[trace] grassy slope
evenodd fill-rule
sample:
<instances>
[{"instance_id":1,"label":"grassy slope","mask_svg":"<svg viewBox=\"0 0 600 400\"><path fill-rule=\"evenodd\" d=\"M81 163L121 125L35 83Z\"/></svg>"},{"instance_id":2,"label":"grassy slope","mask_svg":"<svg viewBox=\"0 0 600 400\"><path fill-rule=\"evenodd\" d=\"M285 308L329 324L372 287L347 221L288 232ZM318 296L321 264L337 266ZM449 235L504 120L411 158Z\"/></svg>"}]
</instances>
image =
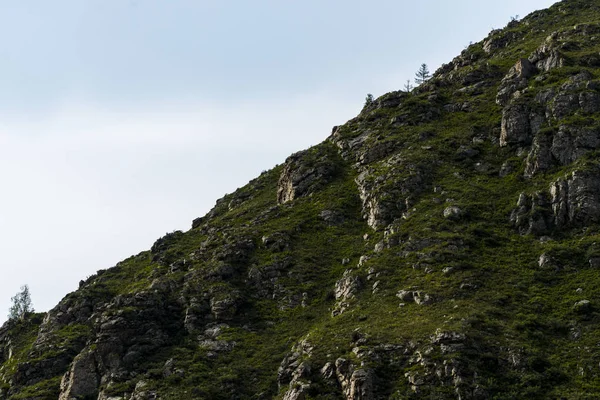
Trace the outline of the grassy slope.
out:
<instances>
[{"instance_id":1,"label":"grassy slope","mask_svg":"<svg viewBox=\"0 0 600 400\"><path fill-rule=\"evenodd\" d=\"M405 244L371 255L374 245L383 239L383 232L372 232L360 218L360 205L354 183L355 171L337 156L333 155L343 172L328 187L308 198L297 199L290 205L276 206L276 183L282 168L272 169L219 204L209 225L232 236L249 237L257 244L264 235L283 231L293 239L290 249L275 255L259 247L249 264L264 265L284 256L293 259L292 275L284 281L289 291L309 294L309 307L279 310L276 302L254 297L242 279L228 283L250 299L221 337L238 343L232 352L213 358L197 347L195 338L183 335L177 344L147 360L145 380L167 398L185 397L230 398L234 390L242 398L264 398L277 394L277 367L290 348L307 334L316 347L313 362L318 366L342 356L353 359L351 335L356 328L369 334L369 344L424 342L438 329L463 331L479 345L478 353L456 355L474 366L482 383L494 398L593 398L600 389L597 346L600 341L599 314L578 315L572 307L576 301L586 299L600 305L598 273L587 266L587 257L600 239L598 228L556 233L554 242L542 243L536 238L519 236L506 222L519 194L545 188L552 179L565 173L569 166L536 176L533 180L522 180L522 160L515 157L514 149L500 148L489 140L473 145L473 135L496 136L502 110L494 102L497 86L486 88L478 95L456 94L459 84L439 89L440 102L471 102L472 112L446 114L432 122L396 129L388 122L399 113L398 109L381 109L352 121L341 128L343 134L352 135L355 129L376 129L380 140L402 143L402 153L408 160L433 164L434 186L440 186L445 193L424 192L415 206L417 211L399 226L398 236L402 243L420 238L438 239L434 244L405 256L400 256ZM479 60L462 71L484 68L501 78L519 57L526 57L554 30L567 29L580 22L600 22L598 2L569 1L570 8L561 5L506 29L523 36L522 40L488 58L477 43L465 51ZM151 252L144 252L95 277L76 295L107 299L146 288L154 278L166 275L168 267L153 261ZM333 319L330 314L334 302L330 292L346 267L339 261L349 257L353 266L364 253L373 256L358 272L365 278L370 267L384 274L378 294L363 289L349 311ZM172 262L198 249L208 236L197 228L177 237L166 252ZM598 42L567 54L574 65L554 71L551 78L537 86L560 85L573 72L583 68L575 65L582 56L600 51ZM438 301L427 308L411 304L398 308L397 290L413 286L435 295ZM385 395L400 398L411 396L403 372L391 366L380 371L388 381ZM23 398L32 392L50 399L58 386L58 377L28 389L13 398ZM446 198L468 212L468 217L454 223L441 217ZM525 355L523 369L501 369L496 358L507 359L514 349ZM341 226L329 226L317 217L323 209L342 211L347 219ZM538 269L536 260L543 252L553 254L563 267L559 271ZM162 379L162 365L171 357L186 374ZM427 93L415 94L404 107L416 112L428 107ZM462 145L476 148L480 153L474 161L456 158L456 150ZM518 169L502 179L497 174L504 160L514 159ZM6 370L27 359L27 352L23 350L3 366ZM228 201L247 193L252 197L228 212ZM115 394L133 390L135 379L113 388ZM14 334L24 343L30 343L34 330L25 329L23 334ZM255 217L272 207L278 207L262 222L254 225ZM476 162L489 164L489 173L477 172L472 166ZM340 398L323 387L318 398ZM332 145L327 142L316 147L315 151L331 152ZM425 258L431 266L431 272L417 266ZM578 340L571 339L574 329L582 333ZM168 277L176 281L183 278L183 272ZM454 268L450 274L442 271L447 267ZM208 268L199 261L195 268ZM588 68L598 78L598 69ZM425 131L429 139L419 139Z\"/></svg>"}]
</instances>

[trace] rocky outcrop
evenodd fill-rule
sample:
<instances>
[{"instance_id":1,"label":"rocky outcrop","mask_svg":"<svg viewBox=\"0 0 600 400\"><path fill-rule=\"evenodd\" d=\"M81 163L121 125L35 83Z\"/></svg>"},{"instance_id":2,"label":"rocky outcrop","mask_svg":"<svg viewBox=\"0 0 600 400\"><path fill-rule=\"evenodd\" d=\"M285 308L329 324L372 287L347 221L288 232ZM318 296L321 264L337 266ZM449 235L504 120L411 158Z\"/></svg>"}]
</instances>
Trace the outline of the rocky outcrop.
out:
<instances>
[{"instance_id":1,"label":"rocky outcrop","mask_svg":"<svg viewBox=\"0 0 600 400\"><path fill-rule=\"evenodd\" d=\"M97 394L100 382L98 369L96 363L94 352L87 348L79 354L74 360L68 372L63 376L60 387L61 393L58 400L76 400L82 398L89 398Z\"/></svg>"},{"instance_id":2,"label":"rocky outcrop","mask_svg":"<svg viewBox=\"0 0 600 400\"><path fill-rule=\"evenodd\" d=\"M533 138L539 131L544 121L543 117L538 114L531 112L530 107L526 104L517 104L508 105L502 112L501 132L500 137L500 146L515 145L526 145L530 144Z\"/></svg>"},{"instance_id":3,"label":"rocky outcrop","mask_svg":"<svg viewBox=\"0 0 600 400\"><path fill-rule=\"evenodd\" d=\"M482 44L483 49L486 53L490 54L507 47L518 38L518 33L510 31L504 31L498 29L491 32L486 40Z\"/></svg>"},{"instance_id":4,"label":"rocky outcrop","mask_svg":"<svg viewBox=\"0 0 600 400\"><path fill-rule=\"evenodd\" d=\"M600 222L600 170L597 166L583 170L577 170L551 184L547 192L538 192L528 195L523 193L518 197L517 208L512 211L510 218L511 222L517 227L522 234L533 234L540 235L548 232L555 228L580 227Z\"/></svg>"},{"instance_id":5,"label":"rocky outcrop","mask_svg":"<svg viewBox=\"0 0 600 400\"><path fill-rule=\"evenodd\" d=\"M360 368L356 368L352 363L345 359L341 358L338 358L335 363L336 373L337 379L345 396L346 400L372 400L375 398L373 394L372 372L366 369Z\"/></svg>"},{"instance_id":6,"label":"rocky outcrop","mask_svg":"<svg viewBox=\"0 0 600 400\"><path fill-rule=\"evenodd\" d=\"M546 72L554 68L565 66L565 59L559 49L558 36L559 36L558 32L555 32L546 38L544 43L533 52L529 57L529 61L533 64L540 70Z\"/></svg>"},{"instance_id":7,"label":"rocky outcrop","mask_svg":"<svg viewBox=\"0 0 600 400\"><path fill-rule=\"evenodd\" d=\"M427 396L433 381L439 381L444 387L452 388L457 399L486 399L490 397L479 384L477 374L470 369L467 364L451 356L457 352L465 351L473 346L463 333L438 330L430 339L429 345L415 351L409 360L409 364L413 366L412 370L405 373L405 377L413 392L418 396L423 397Z\"/></svg>"},{"instance_id":8,"label":"rocky outcrop","mask_svg":"<svg viewBox=\"0 0 600 400\"><path fill-rule=\"evenodd\" d=\"M528 79L532 77L537 71L536 67L526 59L520 59L509 71L507 75L502 80L499 87L496 99L497 103L503 106L507 105L514 94L519 90L525 89L528 85Z\"/></svg>"},{"instance_id":9,"label":"rocky outcrop","mask_svg":"<svg viewBox=\"0 0 600 400\"><path fill-rule=\"evenodd\" d=\"M426 190L429 179L427 172L427 168L423 166L405 162L402 157L394 156L384 162L387 172L383 173L367 167L356 179L362 204L363 216L370 227L376 230L383 228L395 220L406 216L419 195Z\"/></svg>"},{"instance_id":10,"label":"rocky outcrop","mask_svg":"<svg viewBox=\"0 0 600 400\"><path fill-rule=\"evenodd\" d=\"M311 386L312 372L313 374L309 360L312 355L313 347L306 337L293 346L291 352L283 359L279 367L277 375L277 381L280 388L287 385L287 389L283 398L287 400L304 400Z\"/></svg>"},{"instance_id":11,"label":"rocky outcrop","mask_svg":"<svg viewBox=\"0 0 600 400\"><path fill-rule=\"evenodd\" d=\"M334 177L336 170L336 165L330 154L325 152L321 152L317 149L308 149L294 154L286 159L278 182L277 197L278 203L283 204L291 201L297 198L307 196L316 190L322 187Z\"/></svg>"},{"instance_id":12,"label":"rocky outcrop","mask_svg":"<svg viewBox=\"0 0 600 400\"><path fill-rule=\"evenodd\" d=\"M528 103L516 98L509 101L503 110L499 146L524 146L529 148L526 159L524 175L530 178L555 166L569 165L586 154L600 148L600 128L593 122L585 124L568 122L568 118L588 116L600 111L600 85L596 85L589 72L583 70L572 77L558 88L550 87L539 90L533 98L533 103ZM499 99L504 92L499 92ZM504 104L505 100L498 100ZM509 76L517 74L513 72Z\"/></svg>"},{"instance_id":13,"label":"rocky outcrop","mask_svg":"<svg viewBox=\"0 0 600 400\"><path fill-rule=\"evenodd\" d=\"M352 269L349 269L344 272L343 277L336 282L334 290L334 295L337 303L332 313L333 317L343 313L349 306L349 301L354 298L362 286L362 282L360 278L356 276Z\"/></svg>"}]
</instances>

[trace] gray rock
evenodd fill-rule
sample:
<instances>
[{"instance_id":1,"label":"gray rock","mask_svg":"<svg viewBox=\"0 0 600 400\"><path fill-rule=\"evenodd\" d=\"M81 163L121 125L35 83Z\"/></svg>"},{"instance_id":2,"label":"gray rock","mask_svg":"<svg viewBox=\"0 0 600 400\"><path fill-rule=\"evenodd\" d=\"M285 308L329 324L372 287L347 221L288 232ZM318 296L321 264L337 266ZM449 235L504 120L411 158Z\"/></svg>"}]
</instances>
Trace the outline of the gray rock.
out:
<instances>
[{"instance_id":1,"label":"gray rock","mask_svg":"<svg viewBox=\"0 0 600 400\"><path fill-rule=\"evenodd\" d=\"M282 400L304 400L308 391L310 387L310 384L298 381L290 384L290 386L284 395Z\"/></svg>"},{"instance_id":2,"label":"gray rock","mask_svg":"<svg viewBox=\"0 0 600 400\"><path fill-rule=\"evenodd\" d=\"M413 291L401 290L395 294L395 295L403 301L413 301L414 299Z\"/></svg>"},{"instance_id":3,"label":"gray rock","mask_svg":"<svg viewBox=\"0 0 600 400\"><path fill-rule=\"evenodd\" d=\"M343 223L344 221L344 217L339 213L335 211L329 210L324 210L319 213L319 217L330 225L338 225Z\"/></svg>"},{"instance_id":4,"label":"gray rock","mask_svg":"<svg viewBox=\"0 0 600 400\"><path fill-rule=\"evenodd\" d=\"M525 167L524 176L530 178L536 174L550 169L553 164L554 166L554 158L552 154L552 148L553 136L549 131L548 133L539 133L534 138L531 150L527 157Z\"/></svg>"},{"instance_id":5,"label":"gray rock","mask_svg":"<svg viewBox=\"0 0 600 400\"><path fill-rule=\"evenodd\" d=\"M561 92L555 97L550 109L553 117L556 119L561 119L573 114L580 107L579 100L579 96L574 93L567 93Z\"/></svg>"},{"instance_id":6,"label":"gray rock","mask_svg":"<svg viewBox=\"0 0 600 400\"><path fill-rule=\"evenodd\" d=\"M326 380L330 380L335 378L335 366L332 362L328 362L321 368L320 372L322 377Z\"/></svg>"},{"instance_id":7,"label":"gray rock","mask_svg":"<svg viewBox=\"0 0 600 400\"><path fill-rule=\"evenodd\" d=\"M200 340L198 344L200 348L205 349L212 352L224 352L231 351L235 347L236 343L222 340L204 339Z\"/></svg>"},{"instance_id":8,"label":"gray rock","mask_svg":"<svg viewBox=\"0 0 600 400\"><path fill-rule=\"evenodd\" d=\"M520 59L509 71L507 75L502 80L499 87L496 99L497 103L503 106L507 105L512 97L518 90L522 90L528 86L527 80L534 75L537 71L536 67L526 59Z\"/></svg>"},{"instance_id":9,"label":"gray rock","mask_svg":"<svg viewBox=\"0 0 600 400\"><path fill-rule=\"evenodd\" d=\"M534 138L532 147L526 161L525 172L525 177L531 177L540 172L548 171L553 165L567 165L571 164L588 153L600 148L600 130L594 127L583 127L567 126L561 125L557 131L550 130L538 133Z\"/></svg>"},{"instance_id":10,"label":"gray rock","mask_svg":"<svg viewBox=\"0 0 600 400\"><path fill-rule=\"evenodd\" d=\"M68 372L63 377L61 381L59 400L73 400L94 395L97 393L100 381L100 378L96 363L94 352L87 348L78 355L74 359Z\"/></svg>"},{"instance_id":11,"label":"gray rock","mask_svg":"<svg viewBox=\"0 0 600 400\"><path fill-rule=\"evenodd\" d=\"M450 206L446 208L445 208L443 212L443 214L444 218L452 220L457 220L461 218L464 214L463 210L456 206Z\"/></svg>"},{"instance_id":12,"label":"gray rock","mask_svg":"<svg viewBox=\"0 0 600 400\"><path fill-rule=\"evenodd\" d=\"M334 292L336 300L340 300L341 301L353 298L358 291L362 287L359 277L352 275L352 270L346 270L342 278L336 282Z\"/></svg>"},{"instance_id":13,"label":"gray rock","mask_svg":"<svg viewBox=\"0 0 600 400\"><path fill-rule=\"evenodd\" d=\"M530 121L530 111L528 106L523 104L519 104L515 105L510 105L503 110L502 116L500 140L500 147L516 144L530 144L533 136Z\"/></svg>"},{"instance_id":14,"label":"gray rock","mask_svg":"<svg viewBox=\"0 0 600 400\"><path fill-rule=\"evenodd\" d=\"M129 400L158 400L158 394L154 391L148 390L148 384L145 380L140 380L136 385L132 394Z\"/></svg>"},{"instance_id":15,"label":"gray rock","mask_svg":"<svg viewBox=\"0 0 600 400\"><path fill-rule=\"evenodd\" d=\"M222 298L211 298L210 303L211 312L215 319L220 319L227 320L233 318L233 317L237 311L237 307L238 303L236 298L232 297L234 296L229 294Z\"/></svg>"},{"instance_id":16,"label":"gray rock","mask_svg":"<svg viewBox=\"0 0 600 400\"><path fill-rule=\"evenodd\" d=\"M553 223L550 210L550 201L547 193L541 192L536 192L529 195L521 193L517 202L517 208L512 211L510 217L510 222L518 229L521 234L528 234L541 235L547 233Z\"/></svg>"},{"instance_id":17,"label":"gray rock","mask_svg":"<svg viewBox=\"0 0 600 400\"><path fill-rule=\"evenodd\" d=\"M593 309L592 304L589 300L583 300L576 302L573 306L573 310L577 313L582 314L586 314L590 313Z\"/></svg>"},{"instance_id":18,"label":"gray rock","mask_svg":"<svg viewBox=\"0 0 600 400\"><path fill-rule=\"evenodd\" d=\"M487 39L483 43L483 49L487 54L493 53L501 49L507 47L511 43L517 38L517 33L512 31L500 30L499 29L491 31Z\"/></svg>"},{"instance_id":19,"label":"gray rock","mask_svg":"<svg viewBox=\"0 0 600 400\"><path fill-rule=\"evenodd\" d=\"M564 66L565 64L565 59L557 48L556 39L557 35L554 33L546 39L544 43L540 46L529 56L528 60L535 65L537 69L546 72L552 69Z\"/></svg>"},{"instance_id":20,"label":"gray rock","mask_svg":"<svg viewBox=\"0 0 600 400\"><path fill-rule=\"evenodd\" d=\"M285 233L277 232L267 236L263 236L261 240L264 246L273 252L281 252L287 250L289 246L290 237Z\"/></svg>"},{"instance_id":21,"label":"gray rock","mask_svg":"<svg viewBox=\"0 0 600 400\"><path fill-rule=\"evenodd\" d=\"M561 228L566 227L581 227L600 222L600 167L595 166L585 170L576 170L564 177L557 180L551 184L547 192L536 192L530 195L521 194L517 203L517 207L511 214L510 220L519 230L523 234L530 234L542 235L546 233L553 227Z\"/></svg>"},{"instance_id":22,"label":"gray rock","mask_svg":"<svg viewBox=\"0 0 600 400\"><path fill-rule=\"evenodd\" d=\"M341 387L346 400L374 400L372 372L370 370L362 369L356 369L354 365L346 359L338 358L335 363L337 379Z\"/></svg>"},{"instance_id":23,"label":"gray rock","mask_svg":"<svg viewBox=\"0 0 600 400\"><path fill-rule=\"evenodd\" d=\"M396 219L400 218L412 207L415 197L419 195L426 189L428 180L427 167L404 162L401 158L395 156L387 160L386 172L382 173L371 168L364 169L355 180L357 184L362 204L362 214L371 228L378 229L385 227Z\"/></svg>"},{"instance_id":24,"label":"gray rock","mask_svg":"<svg viewBox=\"0 0 600 400\"><path fill-rule=\"evenodd\" d=\"M325 185L333 176L336 170L335 163L330 159L326 153L320 154L315 154L316 149L309 149L294 154L286 159L283 169L279 179L277 193L277 200L281 204L294 200L295 198L307 196Z\"/></svg>"},{"instance_id":25,"label":"gray rock","mask_svg":"<svg viewBox=\"0 0 600 400\"><path fill-rule=\"evenodd\" d=\"M433 298L428 294L424 293L420 291L413 292L414 296L414 300L417 305L428 305L433 303Z\"/></svg>"},{"instance_id":26,"label":"gray rock","mask_svg":"<svg viewBox=\"0 0 600 400\"><path fill-rule=\"evenodd\" d=\"M600 268L600 257L593 257L588 260L590 267L595 268Z\"/></svg>"}]
</instances>

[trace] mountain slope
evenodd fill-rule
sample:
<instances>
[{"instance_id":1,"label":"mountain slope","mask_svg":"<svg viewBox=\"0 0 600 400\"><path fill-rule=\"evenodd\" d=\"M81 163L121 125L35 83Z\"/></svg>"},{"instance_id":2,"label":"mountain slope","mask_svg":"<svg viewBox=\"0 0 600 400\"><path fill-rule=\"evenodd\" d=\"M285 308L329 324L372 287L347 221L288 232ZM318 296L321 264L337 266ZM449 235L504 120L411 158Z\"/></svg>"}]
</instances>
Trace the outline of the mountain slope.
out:
<instances>
[{"instance_id":1,"label":"mountain slope","mask_svg":"<svg viewBox=\"0 0 600 400\"><path fill-rule=\"evenodd\" d=\"M484 41L472 45L411 93L391 92L366 105L357 117L336 128L325 142L297 154L219 201L207 215L194 221L189 232L172 232L157 240L151 248L85 280L50 312L10 322L0 329L0 399L315 399L398 399L425 398L498 399L597 398L600 390L599 352L600 262L600 1L567 0L492 32Z\"/></svg>"}]
</instances>

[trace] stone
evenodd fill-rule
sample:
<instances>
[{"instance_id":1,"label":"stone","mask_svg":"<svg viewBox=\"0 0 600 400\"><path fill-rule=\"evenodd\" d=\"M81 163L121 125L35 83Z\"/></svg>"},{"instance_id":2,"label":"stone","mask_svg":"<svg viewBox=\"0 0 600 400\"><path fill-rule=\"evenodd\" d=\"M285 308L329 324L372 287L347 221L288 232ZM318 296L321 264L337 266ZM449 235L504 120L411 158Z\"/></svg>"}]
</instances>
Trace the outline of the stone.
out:
<instances>
[{"instance_id":1,"label":"stone","mask_svg":"<svg viewBox=\"0 0 600 400\"><path fill-rule=\"evenodd\" d=\"M224 352L231 351L235 346L235 342L230 342L222 340L206 339L202 339L204 340L200 340L198 344L200 348L205 349L212 352Z\"/></svg>"},{"instance_id":2,"label":"stone","mask_svg":"<svg viewBox=\"0 0 600 400\"><path fill-rule=\"evenodd\" d=\"M336 282L335 286L334 293L336 300L341 300L341 301L353 298L358 291L362 287L361 282L359 278L351 274L352 270L346 270L342 278Z\"/></svg>"},{"instance_id":3,"label":"stone","mask_svg":"<svg viewBox=\"0 0 600 400\"><path fill-rule=\"evenodd\" d=\"M446 208L445 208L443 212L443 214L444 218L452 220L457 220L461 218L464 214L463 210L456 206L450 206Z\"/></svg>"},{"instance_id":4,"label":"stone","mask_svg":"<svg viewBox=\"0 0 600 400\"><path fill-rule=\"evenodd\" d=\"M588 300L580 300L573 305L573 309L576 313L583 314L588 314L593 310L592 303Z\"/></svg>"},{"instance_id":5,"label":"stone","mask_svg":"<svg viewBox=\"0 0 600 400\"><path fill-rule=\"evenodd\" d=\"M68 372L63 377L61 381L59 400L73 400L86 397L90 397L97 394L100 381L99 373L97 368L94 351L86 349L75 357Z\"/></svg>"},{"instance_id":6,"label":"stone","mask_svg":"<svg viewBox=\"0 0 600 400\"><path fill-rule=\"evenodd\" d=\"M527 80L537 72L537 68L527 59L522 58L518 60L516 64L511 68L507 74L502 80L499 87L496 99L497 103L503 106L507 105L516 92L525 88L528 86Z\"/></svg>"},{"instance_id":7,"label":"stone","mask_svg":"<svg viewBox=\"0 0 600 400\"><path fill-rule=\"evenodd\" d=\"M522 234L530 234L542 235L546 233L553 227L561 228L566 227L581 227L600 222L600 167L596 166L583 170L576 170L552 183L546 192L542 191L527 195L523 192L519 197L517 208L512 211L510 221L519 229Z\"/></svg>"},{"instance_id":8,"label":"stone","mask_svg":"<svg viewBox=\"0 0 600 400\"><path fill-rule=\"evenodd\" d=\"M330 155L324 152L320 154L314 154L314 150L309 149L294 154L287 158L278 182L277 199L279 204L287 203L299 197L305 197L324 185L335 175L336 169L335 163L330 159Z\"/></svg>"},{"instance_id":9,"label":"stone","mask_svg":"<svg viewBox=\"0 0 600 400\"><path fill-rule=\"evenodd\" d=\"M233 317L237 311L237 300L230 295L226 295L225 297L220 299L216 298L212 298L210 301L211 314L212 313L215 319L220 319L227 320L233 318Z\"/></svg>"},{"instance_id":10,"label":"stone","mask_svg":"<svg viewBox=\"0 0 600 400\"><path fill-rule=\"evenodd\" d=\"M413 292L414 296L414 302L418 305L428 305L433 303L433 298L428 294L424 293L420 291Z\"/></svg>"},{"instance_id":11,"label":"stone","mask_svg":"<svg viewBox=\"0 0 600 400\"><path fill-rule=\"evenodd\" d=\"M342 224L344 221L344 217L339 213L335 211L329 210L324 210L319 213L319 217L330 225L333 226Z\"/></svg>"},{"instance_id":12,"label":"stone","mask_svg":"<svg viewBox=\"0 0 600 400\"><path fill-rule=\"evenodd\" d=\"M330 380L335 378L335 366L332 362L328 362L321 368L320 373L323 378L327 380Z\"/></svg>"},{"instance_id":13,"label":"stone","mask_svg":"<svg viewBox=\"0 0 600 400\"><path fill-rule=\"evenodd\" d=\"M337 379L342 389L346 400L374 400L372 371L361 368L357 369L349 360L338 358L335 363Z\"/></svg>"},{"instance_id":14,"label":"stone","mask_svg":"<svg viewBox=\"0 0 600 400\"><path fill-rule=\"evenodd\" d=\"M428 168L422 165L406 163L399 157L392 157L385 163L390 167L385 174L381 175L371 168L364 168L355 180L359 190L359 194L362 204L362 215L372 229L377 230L383 228L402 216L411 208L416 197L425 191L430 176L425 172Z\"/></svg>"},{"instance_id":15,"label":"stone","mask_svg":"<svg viewBox=\"0 0 600 400\"><path fill-rule=\"evenodd\" d=\"M483 49L488 55L508 46L511 43L517 38L517 33L510 31L505 31L497 29L492 31L489 35L487 39L483 43Z\"/></svg>"},{"instance_id":16,"label":"stone","mask_svg":"<svg viewBox=\"0 0 600 400\"><path fill-rule=\"evenodd\" d=\"M531 150L528 155L526 161L524 175L525 177L530 178L537 174L537 173L546 171L554 165L555 161L552 151L552 146L553 138L552 134L544 134L540 133L534 137Z\"/></svg>"},{"instance_id":17,"label":"stone","mask_svg":"<svg viewBox=\"0 0 600 400\"><path fill-rule=\"evenodd\" d=\"M561 270L560 266L555 259L546 253L544 253L539 257L538 262L538 266L542 269L553 270L557 272Z\"/></svg>"},{"instance_id":18,"label":"stone","mask_svg":"<svg viewBox=\"0 0 600 400\"><path fill-rule=\"evenodd\" d=\"M503 147L508 145L521 144L527 144L531 142L532 136L530 121L530 111L528 106L523 104L507 106L502 113L500 141L500 146Z\"/></svg>"},{"instance_id":19,"label":"stone","mask_svg":"<svg viewBox=\"0 0 600 400\"><path fill-rule=\"evenodd\" d=\"M556 39L557 35L553 33L530 55L528 59L538 70L547 72L555 68L561 67L565 65L565 59L557 48Z\"/></svg>"},{"instance_id":20,"label":"stone","mask_svg":"<svg viewBox=\"0 0 600 400\"><path fill-rule=\"evenodd\" d=\"M397 297L404 301L412 301L414 300L414 296L412 291L402 290L396 293L396 297Z\"/></svg>"},{"instance_id":21,"label":"stone","mask_svg":"<svg viewBox=\"0 0 600 400\"><path fill-rule=\"evenodd\" d=\"M479 156L479 151L470 147L466 146L460 146L456 153L456 157L460 160L464 160L464 159L476 157L478 154Z\"/></svg>"},{"instance_id":22,"label":"stone","mask_svg":"<svg viewBox=\"0 0 600 400\"><path fill-rule=\"evenodd\" d=\"M308 383L298 382L294 382L289 388L283 396L283 400L304 400L310 386Z\"/></svg>"}]
</instances>

